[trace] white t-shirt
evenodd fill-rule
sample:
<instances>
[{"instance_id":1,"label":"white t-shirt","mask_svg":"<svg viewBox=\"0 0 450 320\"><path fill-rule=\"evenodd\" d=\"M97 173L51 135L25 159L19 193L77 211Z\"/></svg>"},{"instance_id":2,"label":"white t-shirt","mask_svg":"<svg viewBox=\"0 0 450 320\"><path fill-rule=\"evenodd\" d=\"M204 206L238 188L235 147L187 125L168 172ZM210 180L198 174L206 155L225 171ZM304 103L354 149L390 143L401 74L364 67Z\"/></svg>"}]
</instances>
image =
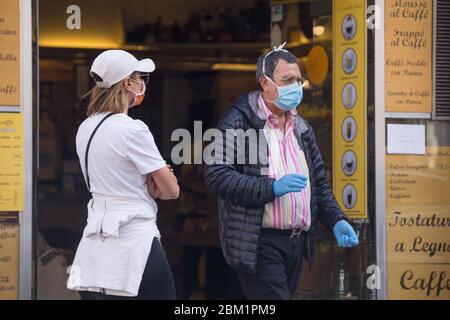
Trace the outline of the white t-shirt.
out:
<instances>
[{"instance_id":1,"label":"white t-shirt","mask_svg":"<svg viewBox=\"0 0 450 320\"><path fill-rule=\"evenodd\" d=\"M153 137L148 128L142 121L132 119L125 114L115 114L104 121L93 138L89 152L89 170L92 198L87 205L88 213L87 223L71 267L67 287L72 290L103 292L107 294L123 296L137 296L154 237L161 238L156 222L157 206L147 191L147 174L166 166L155 144ZM85 178L85 152L90 136L98 124L107 114L103 113L89 117L80 125L76 139L77 152Z\"/></svg>"},{"instance_id":2,"label":"white t-shirt","mask_svg":"<svg viewBox=\"0 0 450 320\"><path fill-rule=\"evenodd\" d=\"M104 196L136 198L149 201L156 207L155 202L148 193L147 184L147 174L167 166L156 146L152 135L148 127L142 121L133 119L123 113L113 115L104 121L93 138L90 146L88 164L91 189L91 194ZM85 164L85 153L89 138L97 125L108 113L102 113L91 116L80 125L76 138L76 148L84 176L86 177Z\"/></svg>"}]
</instances>

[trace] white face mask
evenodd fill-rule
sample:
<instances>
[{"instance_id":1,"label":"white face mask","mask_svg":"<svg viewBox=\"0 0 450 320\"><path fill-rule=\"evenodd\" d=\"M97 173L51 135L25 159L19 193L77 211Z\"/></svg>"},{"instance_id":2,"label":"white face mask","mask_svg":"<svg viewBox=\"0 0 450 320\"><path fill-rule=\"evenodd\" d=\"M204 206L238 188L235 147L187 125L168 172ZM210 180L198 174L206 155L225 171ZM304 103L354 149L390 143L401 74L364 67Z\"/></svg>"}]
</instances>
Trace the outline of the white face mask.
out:
<instances>
[{"instance_id":1,"label":"white face mask","mask_svg":"<svg viewBox=\"0 0 450 320\"><path fill-rule=\"evenodd\" d=\"M139 93L137 93L130 89L126 89L129 91L136 95L134 96L139 96L143 95L146 91L146 87L145 82L136 80L131 78L129 78L131 81L135 82L140 83L143 87L142 91Z\"/></svg>"},{"instance_id":2,"label":"white face mask","mask_svg":"<svg viewBox=\"0 0 450 320\"><path fill-rule=\"evenodd\" d=\"M129 108L140 105L144 99L144 95L146 91L146 85L144 81L138 81L131 78L128 79L132 80L132 81L141 83L143 86L143 88L141 92L137 93L130 89L126 89L129 91L133 93L134 94L134 98Z\"/></svg>"}]
</instances>

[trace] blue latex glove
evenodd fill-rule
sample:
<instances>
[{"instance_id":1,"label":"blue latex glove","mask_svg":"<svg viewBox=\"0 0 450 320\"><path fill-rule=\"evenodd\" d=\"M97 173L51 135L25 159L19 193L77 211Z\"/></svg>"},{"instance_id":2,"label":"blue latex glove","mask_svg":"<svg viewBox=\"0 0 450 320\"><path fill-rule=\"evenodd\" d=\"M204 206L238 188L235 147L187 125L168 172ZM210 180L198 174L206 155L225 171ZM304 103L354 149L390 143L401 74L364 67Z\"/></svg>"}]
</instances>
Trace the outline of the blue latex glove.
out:
<instances>
[{"instance_id":1,"label":"blue latex glove","mask_svg":"<svg viewBox=\"0 0 450 320\"><path fill-rule=\"evenodd\" d=\"M342 248L350 248L358 245L359 241L357 236L354 230L350 224L346 221L345 220L341 220L337 222L333 228L333 232L336 239L338 243L338 246Z\"/></svg>"},{"instance_id":2,"label":"blue latex glove","mask_svg":"<svg viewBox=\"0 0 450 320\"><path fill-rule=\"evenodd\" d=\"M273 190L275 197L280 197L288 193L295 192L299 192L303 190L307 185L308 177L302 174L288 174L273 182Z\"/></svg>"}]
</instances>

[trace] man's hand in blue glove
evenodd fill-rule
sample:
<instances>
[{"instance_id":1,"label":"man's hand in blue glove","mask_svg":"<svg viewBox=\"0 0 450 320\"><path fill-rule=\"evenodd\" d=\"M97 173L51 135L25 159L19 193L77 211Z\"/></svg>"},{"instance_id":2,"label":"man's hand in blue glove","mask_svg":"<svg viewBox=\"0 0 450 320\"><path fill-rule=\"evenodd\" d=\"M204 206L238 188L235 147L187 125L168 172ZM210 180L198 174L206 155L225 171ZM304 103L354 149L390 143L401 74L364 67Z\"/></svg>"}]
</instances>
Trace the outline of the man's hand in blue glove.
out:
<instances>
[{"instance_id":1,"label":"man's hand in blue glove","mask_svg":"<svg viewBox=\"0 0 450 320\"><path fill-rule=\"evenodd\" d=\"M280 197L288 193L295 192L299 192L303 190L307 185L308 177L302 174L288 174L273 182L273 190L275 197Z\"/></svg>"},{"instance_id":2,"label":"man's hand in blue glove","mask_svg":"<svg viewBox=\"0 0 450 320\"><path fill-rule=\"evenodd\" d=\"M339 247L348 248L350 248L358 245L359 241L357 236L354 230L350 224L346 221L345 220L341 220L337 222L333 228L333 232L336 239Z\"/></svg>"}]
</instances>

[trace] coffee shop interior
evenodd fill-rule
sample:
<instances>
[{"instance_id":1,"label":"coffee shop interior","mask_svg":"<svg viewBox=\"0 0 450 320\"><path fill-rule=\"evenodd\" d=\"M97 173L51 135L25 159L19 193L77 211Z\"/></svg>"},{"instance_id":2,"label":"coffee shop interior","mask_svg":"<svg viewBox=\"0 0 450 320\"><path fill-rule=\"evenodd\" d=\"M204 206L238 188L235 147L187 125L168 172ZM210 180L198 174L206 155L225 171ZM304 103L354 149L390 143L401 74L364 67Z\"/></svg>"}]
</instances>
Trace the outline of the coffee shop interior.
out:
<instances>
[{"instance_id":1,"label":"coffee shop interior","mask_svg":"<svg viewBox=\"0 0 450 320\"><path fill-rule=\"evenodd\" d=\"M199 144L204 147L207 143L194 134L194 121L201 121L203 131L216 125L221 116L235 98L256 88L255 65L257 58L272 47L286 41L286 47L300 59L302 72L308 81L304 88L304 99L297 111L313 125L328 175L332 179L332 122L333 116L332 65L332 0L295 1L242 0L238 1L204 0L183 1L179 0L152 1L140 0L119 0L77 1L82 17L80 30L70 30L66 27L68 1L39 0L39 172L36 221L36 299L82 299L84 295L65 289L65 268L71 264L86 221L87 214L86 205L90 197L79 164L75 148L75 138L78 126L86 117L87 98L83 96L94 86L88 72L93 59L106 48L118 48L127 50L139 58L150 57L155 61L156 71L151 75L145 98L141 106L130 110L129 116L143 121L148 125L165 160L172 165L181 187L180 198L175 201L159 201L158 223L162 236L162 242L172 268L179 299L240 299L244 297L235 273L224 261L218 240L218 216L216 200L207 190L203 180L202 165L171 163L171 150L179 141L171 141L171 133L178 128L188 129L192 136L192 148ZM373 107L373 36L369 31L367 37L367 184L368 218L351 221L359 236L361 245L351 250L338 249L331 232L319 225L316 236L316 262L311 268L305 262L294 299L370 299L370 293L363 284L367 266L374 263L374 190L370 189L374 178ZM313 47L322 47L327 59L320 65L308 61ZM283 3L283 20L276 23L272 6L277 3Z\"/></svg>"}]
</instances>

